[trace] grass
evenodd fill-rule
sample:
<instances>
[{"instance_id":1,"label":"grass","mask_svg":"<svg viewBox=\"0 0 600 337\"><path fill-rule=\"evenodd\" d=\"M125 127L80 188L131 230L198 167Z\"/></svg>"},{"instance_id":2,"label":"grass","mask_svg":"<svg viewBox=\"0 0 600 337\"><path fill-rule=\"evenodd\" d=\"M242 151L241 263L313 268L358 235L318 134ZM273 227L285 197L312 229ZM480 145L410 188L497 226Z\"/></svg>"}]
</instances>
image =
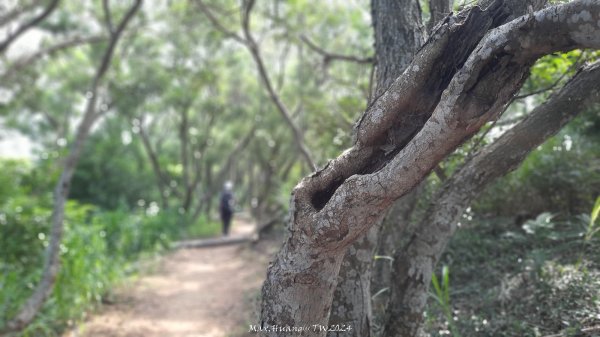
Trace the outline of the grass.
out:
<instances>
[{"instance_id":1,"label":"grass","mask_svg":"<svg viewBox=\"0 0 600 337\"><path fill-rule=\"evenodd\" d=\"M222 226L220 222L211 219L205 216L201 216L199 220L189 226L185 231L185 238L194 239L206 238L213 237L220 235L222 230Z\"/></svg>"}]
</instances>

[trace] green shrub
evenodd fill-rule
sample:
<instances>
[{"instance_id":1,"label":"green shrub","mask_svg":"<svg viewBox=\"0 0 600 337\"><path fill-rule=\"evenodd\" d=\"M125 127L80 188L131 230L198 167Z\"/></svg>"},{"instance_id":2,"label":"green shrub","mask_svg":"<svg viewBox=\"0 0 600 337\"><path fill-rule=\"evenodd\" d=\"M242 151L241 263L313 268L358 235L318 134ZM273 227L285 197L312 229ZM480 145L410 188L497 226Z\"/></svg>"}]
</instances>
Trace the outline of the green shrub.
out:
<instances>
[{"instance_id":1,"label":"green shrub","mask_svg":"<svg viewBox=\"0 0 600 337\"><path fill-rule=\"evenodd\" d=\"M172 241L179 239L188 233L200 236L210 236L219 232L219 225L204 218L188 226L188 219L177 212L168 210L159 210L155 203L129 210L125 208L109 211L90 205L71 200L65 206L64 234L61 246L61 268L52 294L32 324L23 332L22 336L58 336L68 323L85 318L87 312L97 305L115 283L135 271L136 261L146 255L161 252L169 248ZM48 193L32 194L27 182L40 180L23 162L0 162L0 182L6 183L0 186L0 278L0 326L15 315L19 308L32 292L40 278L44 251L49 242L52 204Z\"/></svg>"}]
</instances>

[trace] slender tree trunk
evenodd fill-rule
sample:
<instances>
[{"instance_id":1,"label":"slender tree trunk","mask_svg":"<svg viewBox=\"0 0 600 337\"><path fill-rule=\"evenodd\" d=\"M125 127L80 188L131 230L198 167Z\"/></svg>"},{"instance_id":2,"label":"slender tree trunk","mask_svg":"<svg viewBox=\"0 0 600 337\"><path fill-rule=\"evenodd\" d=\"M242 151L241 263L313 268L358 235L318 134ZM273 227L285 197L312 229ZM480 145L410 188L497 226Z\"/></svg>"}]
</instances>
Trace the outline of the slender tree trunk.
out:
<instances>
[{"instance_id":1,"label":"slender tree trunk","mask_svg":"<svg viewBox=\"0 0 600 337\"><path fill-rule=\"evenodd\" d=\"M182 165L182 175L183 183L182 181L183 198L181 204L182 209L187 213L193 200L193 189L190 177L189 152L189 108L192 102L190 102L181 107L181 118L179 127L180 149L180 154Z\"/></svg>"},{"instance_id":2,"label":"slender tree trunk","mask_svg":"<svg viewBox=\"0 0 600 337\"><path fill-rule=\"evenodd\" d=\"M192 222L197 221L203 209L203 205L207 213L212 209L212 200L214 195L218 194L222 184L236 162L236 160L239 155L251 142L255 135L256 127L254 124L247 134L237 143L235 147L230 153L217 174L217 179L212 179L212 168L210 165L206 167L206 175L205 173L207 190L202 198L198 198L196 206L192 215Z\"/></svg>"},{"instance_id":3,"label":"slender tree trunk","mask_svg":"<svg viewBox=\"0 0 600 337\"><path fill-rule=\"evenodd\" d=\"M111 32L111 39L100 64L92 81L90 90L91 94L87 102L83 118L77 128L75 140L68 155L65 160L63 170L54 190L54 203L52 215L52 224L50 236L50 242L46 250L41 280L31 295L14 318L7 323L7 331L18 331L30 324L52 291L60 268L60 247L64 229L65 205L68 195L72 178L90 130L101 114L96 112L96 106L99 87L109 67L117 43L127 24L141 5L142 0L137 0L128 11L120 23L116 31Z\"/></svg>"},{"instance_id":4,"label":"slender tree trunk","mask_svg":"<svg viewBox=\"0 0 600 337\"><path fill-rule=\"evenodd\" d=\"M143 147L150 161L151 165L155 178L156 182L156 186L160 196L163 209L168 209L169 205L168 198L166 194L167 187L166 178L165 174L164 174L159 161L158 156L154 150L150 141L150 139L143 125L143 120L140 119L139 132Z\"/></svg>"},{"instance_id":5,"label":"slender tree trunk","mask_svg":"<svg viewBox=\"0 0 600 337\"><path fill-rule=\"evenodd\" d=\"M411 337L417 335L428 295L428 290L435 265L456 229L456 225L464 211L483 189L496 179L515 169L526 158L527 154L557 132L569 121L592 104L600 102L600 61L581 71L561 90L542 105L537 108L523 121L504 134L492 144L484 148L454 174L444 185L437 196L426 216L421 222L418 230L412 237L405 249L398 251L394 257L391 300L388 309L388 319L383 336L391 336Z\"/></svg>"}]
</instances>

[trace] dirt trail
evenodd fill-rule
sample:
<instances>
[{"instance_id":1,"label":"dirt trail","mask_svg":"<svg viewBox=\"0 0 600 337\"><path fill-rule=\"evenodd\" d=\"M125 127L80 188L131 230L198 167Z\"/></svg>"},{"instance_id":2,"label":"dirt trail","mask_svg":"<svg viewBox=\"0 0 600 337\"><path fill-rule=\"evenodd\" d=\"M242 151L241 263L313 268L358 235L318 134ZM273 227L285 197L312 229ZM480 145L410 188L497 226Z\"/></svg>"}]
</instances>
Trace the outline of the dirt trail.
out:
<instances>
[{"instance_id":1,"label":"dirt trail","mask_svg":"<svg viewBox=\"0 0 600 337\"><path fill-rule=\"evenodd\" d=\"M71 331L66 337L210 337L243 336L248 330L252 317L253 305L256 301L268 262L274 249L273 245L259 249L250 249L243 245L195 249L181 249L164 257L156 271L117 291L115 304L107 305L97 314L92 317L75 331ZM252 230L251 223L237 220L233 223L232 235L245 234Z\"/></svg>"}]
</instances>

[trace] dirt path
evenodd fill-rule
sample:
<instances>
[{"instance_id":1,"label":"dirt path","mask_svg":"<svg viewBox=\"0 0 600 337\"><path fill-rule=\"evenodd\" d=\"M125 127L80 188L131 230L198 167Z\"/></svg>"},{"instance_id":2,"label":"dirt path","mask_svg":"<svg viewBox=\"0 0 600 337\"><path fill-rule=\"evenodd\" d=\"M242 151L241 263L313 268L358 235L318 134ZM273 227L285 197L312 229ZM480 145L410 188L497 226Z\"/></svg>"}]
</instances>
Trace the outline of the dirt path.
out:
<instances>
[{"instance_id":1,"label":"dirt path","mask_svg":"<svg viewBox=\"0 0 600 337\"><path fill-rule=\"evenodd\" d=\"M72 331L65 337L210 337L243 336L251 322L255 304L268 262L274 249L273 245L263 246L258 249L251 249L244 245L178 250L163 258L157 270L149 275L143 276L132 284L117 291L115 304L107 305L98 313L76 331ZM246 233L252 230L251 224L237 220L232 227L233 235Z\"/></svg>"}]
</instances>

